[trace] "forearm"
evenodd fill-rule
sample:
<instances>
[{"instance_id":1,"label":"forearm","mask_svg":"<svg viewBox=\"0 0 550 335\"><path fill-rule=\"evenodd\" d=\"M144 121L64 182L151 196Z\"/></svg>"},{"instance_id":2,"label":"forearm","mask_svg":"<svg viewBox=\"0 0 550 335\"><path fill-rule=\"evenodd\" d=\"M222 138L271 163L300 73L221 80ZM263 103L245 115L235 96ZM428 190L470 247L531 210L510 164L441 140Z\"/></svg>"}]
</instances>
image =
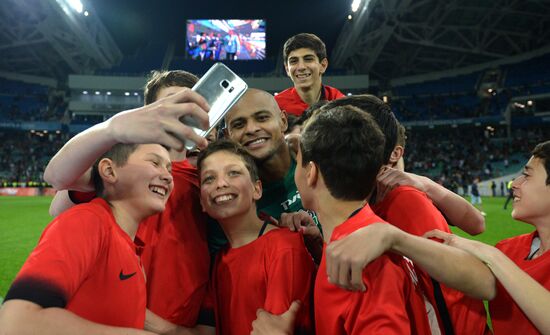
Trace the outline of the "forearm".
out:
<instances>
[{"instance_id":1,"label":"forearm","mask_svg":"<svg viewBox=\"0 0 550 335\"><path fill-rule=\"evenodd\" d=\"M550 334L550 320L548 317L548 311L550 308L550 292L544 287L522 270L511 260L499 250L492 246L490 251L486 253L485 262L492 272L529 319L542 334Z\"/></svg>"},{"instance_id":2,"label":"forearm","mask_svg":"<svg viewBox=\"0 0 550 335\"><path fill-rule=\"evenodd\" d=\"M54 217L58 216L58 215L75 205L71 200L69 196L69 191L67 190L60 190L62 191L57 191L50 205L49 212L50 215Z\"/></svg>"},{"instance_id":3,"label":"forearm","mask_svg":"<svg viewBox=\"0 0 550 335\"><path fill-rule=\"evenodd\" d=\"M21 300L9 300L0 309L0 334L14 334L23 335L27 334L58 335L71 335L75 334L86 335L150 335L155 334L143 330L137 329L115 327L103 325L86 320L65 309L57 308L42 308L36 304Z\"/></svg>"},{"instance_id":4,"label":"forearm","mask_svg":"<svg viewBox=\"0 0 550 335\"><path fill-rule=\"evenodd\" d=\"M433 202L438 209L442 212L451 224L458 227L464 231L472 235L476 235L482 233L485 229L485 220L482 214L466 200L457 194L449 190L426 177L422 177L423 190Z\"/></svg>"},{"instance_id":5,"label":"forearm","mask_svg":"<svg viewBox=\"0 0 550 335\"><path fill-rule=\"evenodd\" d=\"M44 180L51 184L55 188L59 190L68 189L83 191L93 191L90 169L97 159L117 142L109 126L109 121L105 121L90 128L70 139L50 161L47 166L44 173Z\"/></svg>"},{"instance_id":6,"label":"forearm","mask_svg":"<svg viewBox=\"0 0 550 335\"><path fill-rule=\"evenodd\" d=\"M390 250L410 258L416 264L436 280L448 286L461 291L475 298L487 300L491 300L496 294L495 278L487 266L474 256L463 250L445 245L428 239L408 234L397 229L392 234L392 242Z\"/></svg>"},{"instance_id":7,"label":"forearm","mask_svg":"<svg viewBox=\"0 0 550 335\"><path fill-rule=\"evenodd\" d=\"M172 335L211 335L215 334L215 328L206 326L197 326L193 328L188 328L176 325L162 318L151 311L147 309L146 314L145 326L145 330L151 331L157 334Z\"/></svg>"}]
</instances>

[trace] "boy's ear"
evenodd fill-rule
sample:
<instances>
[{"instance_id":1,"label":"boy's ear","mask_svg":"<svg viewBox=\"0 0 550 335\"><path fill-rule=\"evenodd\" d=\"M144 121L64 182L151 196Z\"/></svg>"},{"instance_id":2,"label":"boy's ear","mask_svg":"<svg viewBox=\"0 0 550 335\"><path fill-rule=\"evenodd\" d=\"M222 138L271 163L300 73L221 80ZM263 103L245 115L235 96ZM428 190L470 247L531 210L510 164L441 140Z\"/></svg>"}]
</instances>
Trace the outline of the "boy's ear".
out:
<instances>
[{"instance_id":1,"label":"boy's ear","mask_svg":"<svg viewBox=\"0 0 550 335\"><path fill-rule=\"evenodd\" d=\"M98 164L98 172L100 176L104 183L113 184L118 180L117 175L114 167L114 163L111 159L107 158L102 158Z\"/></svg>"},{"instance_id":2,"label":"boy's ear","mask_svg":"<svg viewBox=\"0 0 550 335\"><path fill-rule=\"evenodd\" d=\"M263 190L261 181L258 179L257 181L253 183L254 188L253 197L254 201L258 201L261 198Z\"/></svg>"},{"instance_id":3,"label":"boy's ear","mask_svg":"<svg viewBox=\"0 0 550 335\"><path fill-rule=\"evenodd\" d=\"M328 67L328 60L329 59L325 58L324 59L320 61L321 67L320 74L324 74L326 71Z\"/></svg>"},{"instance_id":4,"label":"boy's ear","mask_svg":"<svg viewBox=\"0 0 550 335\"><path fill-rule=\"evenodd\" d=\"M404 149L402 146L398 145L396 146L395 146L390 156L389 161L388 163L393 167L397 164L401 157L402 158L404 154Z\"/></svg>"},{"instance_id":5,"label":"boy's ear","mask_svg":"<svg viewBox=\"0 0 550 335\"><path fill-rule=\"evenodd\" d=\"M319 171L318 167L314 162L310 161L307 165L306 172L306 177L307 185L312 188L314 188L317 184L319 176Z\"/></svg>"}]
</instances>

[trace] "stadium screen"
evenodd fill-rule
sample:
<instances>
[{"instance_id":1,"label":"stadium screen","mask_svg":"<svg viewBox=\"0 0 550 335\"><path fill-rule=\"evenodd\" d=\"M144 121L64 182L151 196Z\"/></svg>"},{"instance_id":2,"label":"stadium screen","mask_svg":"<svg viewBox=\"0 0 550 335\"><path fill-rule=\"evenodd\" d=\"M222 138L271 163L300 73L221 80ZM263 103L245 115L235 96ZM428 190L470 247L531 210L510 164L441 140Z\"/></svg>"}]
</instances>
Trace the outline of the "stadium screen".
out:
<instances>
[{"instance_id":1,"label":"stadium screen","mask_svg":"<svg viewBox=\"0 0 550 335\"><path fill-rule=\"evenodd\" d=\"M235 20L203 19L199 20L187 20L187 33L186 54L188 58L202 61L209 60L215 61L222 60L258 60L265 59L266 45L266 37L265 20L256 19L254 20Z\"/></svg>"}]
</instances>

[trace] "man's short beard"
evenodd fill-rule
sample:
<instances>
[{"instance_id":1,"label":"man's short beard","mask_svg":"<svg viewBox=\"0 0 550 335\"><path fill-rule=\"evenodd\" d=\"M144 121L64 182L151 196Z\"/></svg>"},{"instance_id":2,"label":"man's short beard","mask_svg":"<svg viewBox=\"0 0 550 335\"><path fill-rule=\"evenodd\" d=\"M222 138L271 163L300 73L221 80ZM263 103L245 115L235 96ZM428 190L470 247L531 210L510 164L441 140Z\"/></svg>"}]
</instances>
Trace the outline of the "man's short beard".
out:
<instances>
[{"instance_id":1,"label":"man's short beard","mask_svg":"<svg viewBox=\"0 0 550 335\"><path fill-rule=\"evenodd\" d=\"M258 158L253 156L256 163L258 167L259 167L265 163L270 160L278 154L282 147L282 145L286 145L286 143L283 138L283 140L279 145L265 155L265 157Z\"/></svg>"}]
</instances>

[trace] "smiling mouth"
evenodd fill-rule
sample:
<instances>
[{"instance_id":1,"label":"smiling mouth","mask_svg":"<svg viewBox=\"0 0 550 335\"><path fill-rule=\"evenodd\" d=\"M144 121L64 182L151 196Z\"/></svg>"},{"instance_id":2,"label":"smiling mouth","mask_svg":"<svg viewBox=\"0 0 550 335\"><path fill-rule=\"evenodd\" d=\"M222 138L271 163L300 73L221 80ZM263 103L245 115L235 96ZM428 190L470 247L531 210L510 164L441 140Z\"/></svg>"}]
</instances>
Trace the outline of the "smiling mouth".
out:
<instances>
[{"instance_id":1,"label":"smiling mouth","mask_svg":"<svg viewBox=\"0 0 550 335\"><path fill-rule=\"evenodd\" d=\"M307 74L298 74L297 73L296 78L301 79L305 79L310 77L312 75L309 73Z\"/></svg>"},{"instance_id":2,"label":"smiling mouth","mask_svg":"<svg viewBox=\"0 0 550 335\"><path fill-rule=\"evenodd\" d=\"M160 186L150 186L149 189L154 193L159 195L160 196L164 197L167 195L168 191L168 189L164 187Z\"/></svg>"},{"instance_id":3,"label":"smiling mouth","mask_svg":"<svg viewBox=\"0 0 550 335\"><path fill-rule=\"evenodd\" d=\"M225 194L223 195L222 195L214 197L213 202L217 205L219 205L224 204L233 200L236 198L236 195L232 194Z\"/></svg>"},{"instance_id":4,"label":"smiling mouth","mask_svg":"<svg viewBox=\"0 0 550 335\"><path fill-rule=\"evenodd\" d=\"M268 139L266 138L257 138L257 139L249 141L244 144L245 147L253 146L262 144L266 142L267 142Z\"/></svg>"}]
</instances>

